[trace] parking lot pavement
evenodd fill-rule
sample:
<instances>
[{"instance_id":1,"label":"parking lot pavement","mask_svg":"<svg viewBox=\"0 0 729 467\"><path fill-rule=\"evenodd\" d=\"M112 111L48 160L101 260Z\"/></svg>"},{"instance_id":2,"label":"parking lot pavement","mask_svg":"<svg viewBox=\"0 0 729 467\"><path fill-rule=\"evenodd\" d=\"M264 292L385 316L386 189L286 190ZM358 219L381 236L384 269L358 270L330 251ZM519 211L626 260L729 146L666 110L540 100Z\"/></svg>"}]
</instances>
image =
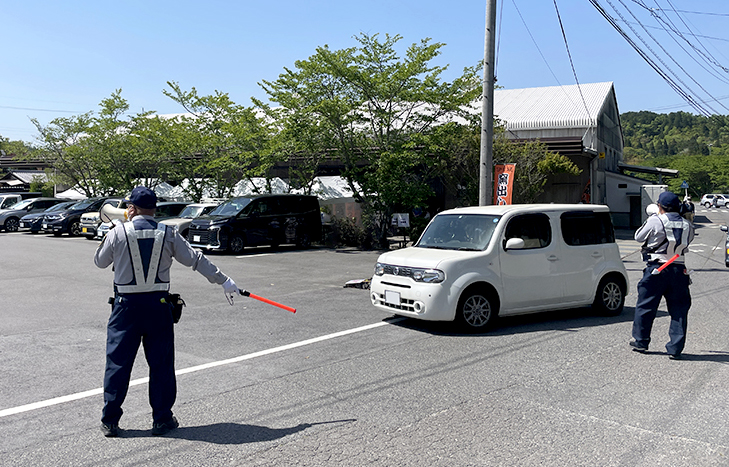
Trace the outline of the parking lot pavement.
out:
<instances>
[{"instance_id":1,"label":"parking lot pavement","mask_svg":"<svg viewBox=\"0 0 729 467\"><path fill-rule=\"evenodd\" d=\"M102 402L99 394L0 418L0 465L203 465L534 466L726 466L729 453L729 409L724 388L729 387L728 297L722 252L711 249L726 236L717 229L729 216L729 210L700 213L699 240L688 260L695 272L685 361L670 361L663 351L669 321L663 304L653 330L654 342L646 355L632 352L629 346L636 283L643 265L635 253L626 260L632 288L623 313L616 317L598 316L583 309L504 318L492 332L466 335L444 324L395 319L372 308L367 291L342 287L346 280L368 278L379 253L350 250L253 249L239 256L212 255L213 261L247 290L298 308L296 315L243 297L230 307L219 289L185 267L173 269L173 290L182 292L188 304L175 331L177 369L200 369L179 375L176 412L182 426L167 437L151 437L144 357L140 354L132 378L141 382L130 389L122 421L123 437L106 440L97 429ZM0 296L0 410L98 389L103 376L105 329L112 272L94 268L91 258L97 243L74 238L2 233ZM617 233L622 256L640 249L630 230Z\"/></svg>"}]
</instances>

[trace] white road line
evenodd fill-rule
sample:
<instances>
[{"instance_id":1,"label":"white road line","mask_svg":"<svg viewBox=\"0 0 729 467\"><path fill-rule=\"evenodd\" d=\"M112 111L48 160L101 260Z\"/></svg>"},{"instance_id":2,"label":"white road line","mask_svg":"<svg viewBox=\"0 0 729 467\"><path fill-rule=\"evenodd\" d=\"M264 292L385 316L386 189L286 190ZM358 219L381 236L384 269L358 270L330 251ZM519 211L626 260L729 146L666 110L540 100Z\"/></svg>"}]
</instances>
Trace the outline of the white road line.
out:
<instances>
[{"instance_id":1,"label":"white road line","mask_svg":"<svg viewBox=\"0 0 729 467\"><path fill-rule=\"evenodd\" d=\"M405 318L398 319L379 322L310 339L261 351L224 360L217 361L182 369L176 371L176 375L181 375L204 370L224 365L235 363L305 346L340 337L376 328L397 322ZM6 409L0 410L0 418L81 399L102 394L103 394L103 388L99 388L90 390ZM148 383L150 378L146 377L130 381L129 387Z\"/></svg>"}]
</instances>

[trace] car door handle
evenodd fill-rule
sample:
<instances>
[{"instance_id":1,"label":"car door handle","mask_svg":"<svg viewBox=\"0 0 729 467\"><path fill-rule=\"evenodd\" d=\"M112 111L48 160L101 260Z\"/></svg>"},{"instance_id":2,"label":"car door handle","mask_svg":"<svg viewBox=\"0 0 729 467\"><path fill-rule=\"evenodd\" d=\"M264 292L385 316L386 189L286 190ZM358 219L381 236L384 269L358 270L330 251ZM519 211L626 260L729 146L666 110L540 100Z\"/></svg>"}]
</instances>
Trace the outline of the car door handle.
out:
<instances>
[{"instance_id":1,"label":"car door handle","mask_svg":"<svg viewBox=\"0 0 729 467\"><path fill-rule=\"evenodd\" d=\"M546 258L550 261L557 261L559 258L555 255L551 255Z\"/></svg>"},{"instance_id":2,"label":"car door handle","mask_svg":"<svg viewBox=\"0 0 729 467\"><path fill-rule=\"evenodd\" d=\"M598 252L593 252L591 256L594 258L599 258L603 256L602 253Z\"/></svg>"}]
</instances>

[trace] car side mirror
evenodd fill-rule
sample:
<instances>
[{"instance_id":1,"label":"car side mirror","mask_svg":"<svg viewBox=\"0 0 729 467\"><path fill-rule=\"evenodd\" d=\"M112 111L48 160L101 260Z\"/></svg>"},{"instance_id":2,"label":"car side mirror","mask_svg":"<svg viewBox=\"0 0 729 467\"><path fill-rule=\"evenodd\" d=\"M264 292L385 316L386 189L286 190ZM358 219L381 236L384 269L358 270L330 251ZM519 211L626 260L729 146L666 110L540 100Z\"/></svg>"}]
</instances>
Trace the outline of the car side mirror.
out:
<instances>
[{"instance_id":1,"label":"car side mirror","mask_svg":"<svg viewBox=\"0 0 729 467\"><path fill-rule=\"evenodd\" d=\"M725 232L729 232L729 226L725 225L721 225L723 226L720 226L721 231Z\"/></svg>"},{"instance_id":2,"label":"car side mirror","mask_svg":"<svg viewBox=\"0 0 729 467\"><path fill-rule=\"evenodd\" d=\"M524 249L525 245L525 241L521 238L511 238L507 240L506 241L504 248L506 250L515 250Z\"/></svg>"}]
</instances>

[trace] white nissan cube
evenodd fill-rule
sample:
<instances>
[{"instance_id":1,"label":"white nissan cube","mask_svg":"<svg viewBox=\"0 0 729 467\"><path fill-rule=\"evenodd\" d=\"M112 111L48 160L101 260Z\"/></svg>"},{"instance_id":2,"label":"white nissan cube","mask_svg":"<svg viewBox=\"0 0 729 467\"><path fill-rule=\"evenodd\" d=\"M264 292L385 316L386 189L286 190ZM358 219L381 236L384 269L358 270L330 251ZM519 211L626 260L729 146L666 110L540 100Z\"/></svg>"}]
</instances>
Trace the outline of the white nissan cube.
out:
<instances>
[{"instance_id":1,"label":"white nissan cube","mask_svg":"<svg viewBox=\"0 0 729 467\"><path fill-rule=\"evenodd\" d=\"M381 254L376 264L370 290L371 301L378 309L399 315L431 321L459 321L467 330L476 331L486 329L496 317L557 309L592 306L605 315L619 315L622 311L628 286L628 277L617 246L608 207L601 205L569 204L526 204L520 205L469 207L443 211L433 218L414 246Z\"/></svg>"}]
</instances>

